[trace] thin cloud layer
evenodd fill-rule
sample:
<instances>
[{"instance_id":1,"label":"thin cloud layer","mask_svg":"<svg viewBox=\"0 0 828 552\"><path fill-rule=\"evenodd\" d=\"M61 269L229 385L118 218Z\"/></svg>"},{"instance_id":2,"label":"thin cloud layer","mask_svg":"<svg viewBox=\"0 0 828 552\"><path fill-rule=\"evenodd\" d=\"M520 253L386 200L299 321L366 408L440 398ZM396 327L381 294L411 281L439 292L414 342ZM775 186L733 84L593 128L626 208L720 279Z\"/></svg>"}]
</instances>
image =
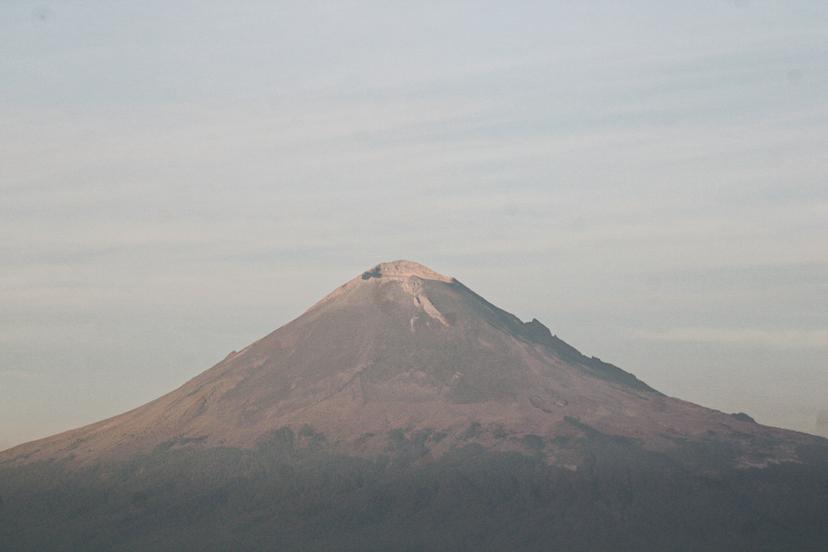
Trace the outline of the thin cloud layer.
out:
<instances>
[{"instance_id":1,"label":"thin cloud layer","mask_svg":"<svg viewBox=\"0 0 828 552\"><path fill-rule=\"evenodd\" d=\"M759 348L786 349L828 349L828 330L789 330L785 329L776 331L745 328L736 329L726 328L705 327L703 328L675 328L663 331L639 331L634 334L636 338L649 340L712 343L747 346Z\"/></svg>"}]
</instances>

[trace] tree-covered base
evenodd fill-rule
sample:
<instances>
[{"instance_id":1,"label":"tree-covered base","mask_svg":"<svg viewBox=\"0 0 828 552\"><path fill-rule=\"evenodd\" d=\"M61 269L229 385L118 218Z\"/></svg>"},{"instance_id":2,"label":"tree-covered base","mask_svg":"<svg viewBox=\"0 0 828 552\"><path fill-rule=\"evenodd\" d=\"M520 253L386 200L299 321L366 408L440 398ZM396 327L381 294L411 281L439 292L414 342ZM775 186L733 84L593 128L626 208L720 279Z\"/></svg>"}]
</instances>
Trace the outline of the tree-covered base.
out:
<instances>
[{"instance_id":1,"label":"tree-covered base","mask_svg":"<svg viewBox=\"0 0 828 552\"><path fill-rule=\"evenodd\" d=\"M540 459L517 454L493 454L471 445L431 462L416 461L398 450L374 461L333 455L322 447L297 448L290 437L280 433L256 450L160 447L154 453L124 464L72 470L50 463L0 470L0 549L17 551L228 550L355 550L564 550L568 551L679 550L774 550L823 551L828 549L828 461L815 457L812 463L780 465L764 469L733 470L703 475L689 471L670 459L622 444L595 443L590 462L575 471L547 466Z\"/></svg>"}]
</instances>

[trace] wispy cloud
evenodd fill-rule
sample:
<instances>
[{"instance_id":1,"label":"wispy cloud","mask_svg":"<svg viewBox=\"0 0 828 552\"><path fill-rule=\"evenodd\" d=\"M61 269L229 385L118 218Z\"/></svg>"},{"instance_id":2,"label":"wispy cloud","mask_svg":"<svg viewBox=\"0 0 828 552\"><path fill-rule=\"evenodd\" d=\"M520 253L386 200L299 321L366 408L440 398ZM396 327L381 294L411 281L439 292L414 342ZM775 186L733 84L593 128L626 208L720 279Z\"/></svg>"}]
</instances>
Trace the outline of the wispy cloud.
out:
<instances>
[{"instance_id":1,"label":"wispy cloud","mask_svg":"<svg viewBox=\"0 0 828 552\"><path fill-rule=\"evenodd\" d=\"M40 373L28 370L12 369L0 369L0 382L7 379L15 380L34 381L39 381L46 377Z\"/></svg>"},{"instance_id":2,"label":"wispy cloud","mask_svg":"<svg viewBox=\"0 0 828 552\"><path fill-rule=\"evenodd\" d=\"M697 327L695 328L676 328L664 330L641 330L633 333L633 337L637 339L671 342L689 342L701 344L714 344L747 346L762 349L787 349L791 350L806 349L828 349L828 329L795 330L789 329L772 330L764 329L708 327L707 328Z\"/></svg>"}]
</instances>

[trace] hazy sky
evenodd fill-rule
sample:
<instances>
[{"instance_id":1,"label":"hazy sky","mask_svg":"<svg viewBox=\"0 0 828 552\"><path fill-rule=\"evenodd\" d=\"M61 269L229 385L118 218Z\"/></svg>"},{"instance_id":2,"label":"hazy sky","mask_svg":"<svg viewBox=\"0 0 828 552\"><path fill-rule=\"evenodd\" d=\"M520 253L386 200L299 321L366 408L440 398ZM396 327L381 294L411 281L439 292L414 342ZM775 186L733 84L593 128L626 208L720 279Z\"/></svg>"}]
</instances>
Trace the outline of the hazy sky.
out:
<instances>
[{"instance_id":1,"label":"hazy sky","mask_svg":"<svg viewBox=\"0 0 828 552\"><path fill-rule=\"evenodd\" d=\"M0 448L96 420L153 399L296 316L331 289L379 261L408 257L459 279L495 303L525 319L536 317L574 346L633 372L664 392L727 411L746 411L765 423L813 431L818 411L828 409L828 13L827 2L269 2L28 2L0 1Z\"/></svg>"}]
</instances>

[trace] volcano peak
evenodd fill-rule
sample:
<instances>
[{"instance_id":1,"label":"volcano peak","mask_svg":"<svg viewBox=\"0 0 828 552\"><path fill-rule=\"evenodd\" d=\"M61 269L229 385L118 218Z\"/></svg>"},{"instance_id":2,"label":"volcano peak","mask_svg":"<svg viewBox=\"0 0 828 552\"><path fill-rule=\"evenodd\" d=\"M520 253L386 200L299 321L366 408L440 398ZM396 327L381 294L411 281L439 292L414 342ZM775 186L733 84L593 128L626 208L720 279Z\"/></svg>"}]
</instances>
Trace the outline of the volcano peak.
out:
<instances>
[{"instance_id":1,"label":"volcano peak","mask_svg":"<svg viewBox=\"0 0 828 552\"><path fill-rule=\"evenodd\" d=\"M450 282L454 279L441 274L420 263L407 260L398 260L393 261L380 263L368 270L362 273L361 278L367 280L372 278L403 279L413 276L423 279Z\"/></svg>"}]
</instances>

